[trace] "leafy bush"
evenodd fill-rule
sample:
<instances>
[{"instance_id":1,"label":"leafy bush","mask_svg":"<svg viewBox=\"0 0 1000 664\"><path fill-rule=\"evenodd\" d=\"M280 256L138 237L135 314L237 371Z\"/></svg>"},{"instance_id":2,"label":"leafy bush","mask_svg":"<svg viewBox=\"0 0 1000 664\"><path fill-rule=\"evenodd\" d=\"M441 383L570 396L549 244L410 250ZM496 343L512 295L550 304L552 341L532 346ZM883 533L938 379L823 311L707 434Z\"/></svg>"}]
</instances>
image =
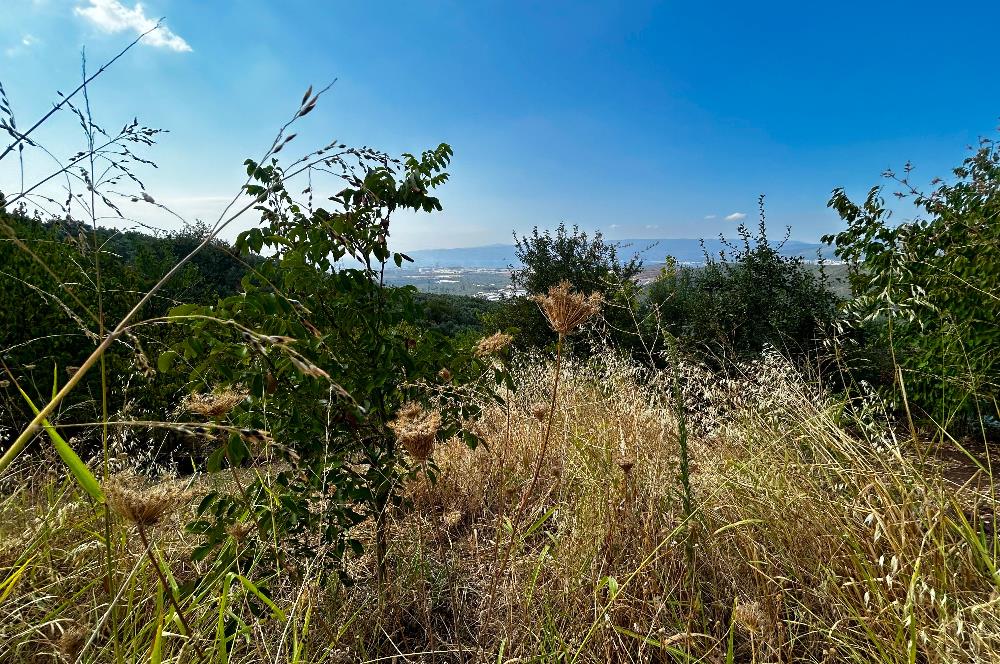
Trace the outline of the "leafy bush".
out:
<instances>
[{"instance_id":1,"label":"leafy bush","mask_svg":"<svg viewBox=\"0 0 1000 664\"><path fill-rule=\"evenodd\" d=\"M211 390L247 391L249 399L229 414L226 426L211 430L221 442L208 463L211 471L275 453L290 469L279 472L273 485L260 480L232 495L212 494L203 501L193 528L205 538L195 557L203 557L220 546L230 556L228 530L235 521L250 520L260 531L310 550L322 544L336 558L360 544L348 534L351 527L371 516L382 535L387 507L398 502L400 481L417 467L407 461L389 424L405 404L427 398L429 387L440 395L433 405L446 415L440 430L429 433L445 438L461 433L470 444L477 439L458 424L472 415L465 403L452 398L454 385L483 372L482 360L458 352L445 334L419 330L414 288L384 287L384 272L390 261L399 266L408 257L387 248L391 213L404 209L428 212L441 209L440 201L427 192L446 181L451 148L444 144L417 157L405 154L401 162L370 149L339 147L316 154L317 166L332 174L346 187L330 198L330 210L294 200L283 185L288 174L275 161L263 166L247 160L247 172L254 181L245 191L255 197L264 225L241 233L235 245L246 255L266 249L269 257L243 280L243 292L210 306L187 305L171 310L171 319L186 326L189 335L160 357L160 368L184 367L192 384ZM387 544L381 536L375 543L381 561Z\"/></svg>"},{"instance_id":2,"label":"leafy bush","mask_svg":"<svg viewBox=\"0 0 1000 664\"><path fill-rule=\"evenodd\" d=\"M484 318L487 326L497 330L516 329L518 342L525 347L542 347L552 343L551 330L535 304L526 295L542 293L564 280L583 293L600 293L605 301L604 318L618 341L628 344L635 329L629 310L638 295L636 279L643 269L641 260L637 255L624 262L620 257L618 244L605 241L600 231L591 236L574 225L570 230L561 222L553 232L535 227L529 236L515 236L516 255L522 267L511 266L513 287L522 294L504 301L504 307Z\"/></svg>"},{"instance_id":3,"label":"leafy bush","mask_svg":"<svg viewBox=\"0 0 1000 664\"><path fill-rule=\"evenodd\" d=\"M718 362L723 359L752 359L767 346L773 346L789 357L803 357L816 349L822 332L836 317L837 299L825 282L823 271L816 273L799 257L783 256L780 251L783 242L772 244L768 240L761 196L761 215L756 235L743 223L738 228L739 244L725 242L730 249L716 257L705 253L706 264L700 267L682 266L670 259L648 291L648 305L658 323L686 347Z\"/></svg>"},{"instance_id":4,"label":"leafy bush","mask_svg":"<svg viewBox=\"0 0 1000 664\"><path fill-rule=\"evenodd\" d=\"M25 386L39 385L33 398L44 401L51 385L53 364L63 373L80 364L95 346L99 305L106 320L117 320L126 313L161 276L195 246L209 232L203 225L193 225L159 237L133 231L117 232L104 228L93 230L86 224L71 218L46 220L15 209L0 215L0 357ZM113 413L129 402L132 411L161 411L181 385L151 373L147 353L162 343L171 343L172 328L152 325L138 334L128 335L109 349L106 359L111 373L123 379L109 382L108 407ZM195 256L142 312L149 317L164 316L170 307L186 301L211 302L238 292L241 278L260 257L236 258L230 245L217 239L204 251ZM92 397L101 392L100 375L87 376L84 386L66 402L73 421L90 423L100 418L100 403ZM30 410L10 384L1 394L4 418L0 425L20 430L30 418ZM94 243L100 246L102 293L93 286Z\"/></svg>"},{"instance_id":5,"label":"leafy bush","mask_svg":"<svg viewBox=\"0 0 1000 664\"><path fill-rule=\"evenodd\" d=\"M484 329L482 318L499 308L499 303L471 296L419 292L414 297L420 312L420 324L423 328L440 332L449 336L460 336L472 334L481 334Z\"/></svg>"},{"instance_id":6,"label":"leafy bush","mask_svg":"<svg viewBox=\"0 0 1000 664\"><path fill-rule=\"evenodd\" d=\"M847 224L845 231L823 238L836 246L836 253L852 266L851 282L854 298L849 308L856 322L877 325L880 337L891 350L903 382L895 381L897 389L904 386L912 406L946 427L965 416L981 412L984 407L995 413L1000 386L1000 216L1000 149L994 141L983 140L978 150L953 171L956 179L952 184L936 179L931 194L920 193L910 182L912 166L908 163L901 178L891 171L884 175L902 188L895 196L911 200L921 216L899 224L891 223L891 210L886 207L882 186L873 187L862 204L853 203L842 188L835 189L829 203Z\"/></svg>"}]
</instances>

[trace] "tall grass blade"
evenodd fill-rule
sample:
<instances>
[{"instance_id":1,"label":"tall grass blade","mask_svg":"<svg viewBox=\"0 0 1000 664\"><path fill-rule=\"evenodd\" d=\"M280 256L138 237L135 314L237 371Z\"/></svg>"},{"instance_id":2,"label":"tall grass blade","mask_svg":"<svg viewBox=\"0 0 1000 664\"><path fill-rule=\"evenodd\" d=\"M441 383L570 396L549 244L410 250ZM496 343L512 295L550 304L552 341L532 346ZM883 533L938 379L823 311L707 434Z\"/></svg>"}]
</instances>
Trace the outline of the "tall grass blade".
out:
<instances>
[{"instance_id":1,"label":"tall grass blade","mask_svg":"<svg viewBox=\"0 0 1000 664\"><path fill-rule=\"evenodd\" d=\"M77 481L86 492L99 503L104 503L105 498L99 483L86 464L48 421L49 420L42 418L42 425L52 441L56 450ZM36 415L40 412L26 392L18 385L18 390ZM54 384L54 392L57 386Z\"/></svg>"}]
</instances>

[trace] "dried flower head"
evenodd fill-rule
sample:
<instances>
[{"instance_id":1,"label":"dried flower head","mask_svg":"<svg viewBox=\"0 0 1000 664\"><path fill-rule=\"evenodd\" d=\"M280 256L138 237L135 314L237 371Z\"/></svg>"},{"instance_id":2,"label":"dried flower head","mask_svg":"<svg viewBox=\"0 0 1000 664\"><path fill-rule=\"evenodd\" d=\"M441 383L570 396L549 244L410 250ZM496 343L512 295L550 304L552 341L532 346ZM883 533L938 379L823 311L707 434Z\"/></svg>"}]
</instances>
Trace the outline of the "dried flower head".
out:
<instances>
[{"instance_id":1,"label":"dried flower head","mask_svg":"<svg viewBox=\"0 0 1000 664\"><path fill-rule=\"evenodd\" d=\"M236 522L226 527L226 532L237 542L243 542L254 528L254 524L247 522Z\"/></svg>"},{"instance_id":2,"label":"dried flower head","mask_svg":"<svg viewBox=\"0 0 1000 664\"><path fill-rule=\"evenodd\" d=\"M534 418L540 422L544 422L549 412L549 407L548 403L538 402L533 404L529 407L529 411Z\"/></svg>"},{"instance_id":3,"label":"dried flower head","mask_svg":"<svg viewBox=\"0 0 1000 664\"><path fill-rule=\"evenodd\" d=\"M757 601L745 602L737 601L733 611L733 621L750 634L758 634L762 632L767 622L765 614L760 605Z\"/></svg>"},{"instance_id":4,"label":"dried flower head","mask_svg":"<svg viewBox=\"0 0 1000 664\"><path fill-rule=\"evenodd\" d=\"M121 479L113 479L103 487L109 505L124 518L141 527L155 526L167 514L176 508L188 498L188 493L176 484L165 483L145 488L134 488Z\"/></svg>"},{"instance_id":5,"label":"dried flower head","mask_svg":"<svg viewBox=\"0 0 1000 664\"><path fill-rule=\"evenodd\" d=\"M600 311L603 297L598 293L593 293L589 296L573 291L570 283L564 280L557 285L550 288L547 295L536 295L531 298L536 302L548 321L553 330L560 335L568 335L573 333L589 319Z\"/></svg>"},{"instance_id":6,"label":"dried flower head","mask_svg":"<svg viewBox=\"0 0 1000 664\"><path fill-rule=\"evenodd\" d=\"M618 464L621 469L625 475L629 475L634 467L634 459L627 457L620 459Z\"/></svg>"},{"instance_id":7,"label":"dried flower head","mask_svg":"<svg viewBox=\"0 0 1000 664\"><path fill-rule=\"evenodd\" d=\"M237 405L246 399L248 393L227 389L221 391L203 394L193 394L186 397L183 403L184 410L205 417L215 419L221 418L229 412Z\"/></svg>"},{"instance_id":8,"label":"dried flower head","mask_svg":"<svg viewBox=\"0 0 1000 664\"><path fill-rule=\"evenodd\" d=\"M429 457L433 449L436 436L441 424L441 416L439 411L435 410L427 411L419 403L412 402L405 405L398 411L396 419L389 424L399 441L413 458L419 461L424 461Z\"/></svg>"},{"instance_id":9,"label":"dried flower head","mask_svg":"<svg viewBox=\"0 0 1000 664\"><path fill-rule=\"evenodd\" d=\"M445 382L450 382L452 378L452 374L450 370L446 368L442 368L437 374L440 379Z\"/></svg>"},{"instance_id":10,"label":"dried flower head","mask_svg":"<svg viewBox=\"0 0 1000 664\"><path fill-rule=\"evenodd\" d=\"M71 664L76 662L86 643L88 632L86 628L79 624L73 624L63 632L56 644L57 649L59 653L65 660Z\"/></svg>"},{"instance_id":11,"label":"dried flower head","mask_svg":"<svg viewBox=\"0 0 1000 664\"><path fill-rule=\"evenodd\" d=\"M474 350L474 354L480 358L484 358L499 354L509 346L514 339L511 335L501 332L497 332L488 337L485 337L478 342Z\"/></svg>"}]
</instances>

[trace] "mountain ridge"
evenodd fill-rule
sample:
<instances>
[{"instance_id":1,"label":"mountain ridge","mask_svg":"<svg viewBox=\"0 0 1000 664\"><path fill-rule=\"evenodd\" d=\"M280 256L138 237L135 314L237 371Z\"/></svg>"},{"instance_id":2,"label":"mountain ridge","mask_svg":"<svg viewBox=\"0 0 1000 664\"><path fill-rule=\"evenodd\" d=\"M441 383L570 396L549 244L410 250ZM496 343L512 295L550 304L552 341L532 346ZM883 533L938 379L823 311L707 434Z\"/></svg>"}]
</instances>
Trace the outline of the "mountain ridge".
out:
<instances>
[{"instance_id":1,"label":"mountain ridge","mask_svg":"<svg viewBox=\"0 0 1000 664\"><path fill-rule=\"evenodd\" d=\"M439 249L421 249L403 252L415 261L409 264L404 263L404 267L415 268L429 268L502 269L519 264L516 257L515 245L497 244ZM705 252L713 257L727 249L719 238L704 240L704 247L701 240L690 238L633 238L614 242L619 246L619 256L625 260L636 254L647 264L662 264L668 255L682 263L704 264ZM827 245L796 240L787 240L779 252L786 256L800 256L808 260L815 260L820 250L826 259L831 258Z\"/></svg>"}]
</instances>

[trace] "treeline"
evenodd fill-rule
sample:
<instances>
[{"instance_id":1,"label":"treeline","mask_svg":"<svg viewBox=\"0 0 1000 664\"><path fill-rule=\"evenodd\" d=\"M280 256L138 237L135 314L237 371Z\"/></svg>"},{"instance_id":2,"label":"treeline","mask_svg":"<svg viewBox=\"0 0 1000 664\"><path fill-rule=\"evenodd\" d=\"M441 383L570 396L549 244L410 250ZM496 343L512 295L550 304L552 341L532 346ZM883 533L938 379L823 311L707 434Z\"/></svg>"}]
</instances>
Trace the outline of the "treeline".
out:
<instances>
[{"instance_id":1,"label":"treeline","mask_svg":"<svg viewBox=\"0 0 1000 664\"><path fill-rule=\"evenodd\" d=\"M0 358L37 402L51 392L54 367L61 383L94 350L101 331L101 319L106 327L120 320L160 278L198 246L210 229L199 223L171 232L148 233L136 230L119 231L70 219L48 219L19 210L0 211ZM108 370L107 411L120 412L127 402L133 411L162 412L173 407L186 390L183 382L155 369L161 351L177 342L180 333L170 325L143 324L121 338L104 357ZM233 245L217 238L185 264L181 271L163 287L139 315L145 320L166 317L172 308L190 303L209 306L242 292L244 279L264 263L258 254L238 252ZM415 293L418 326L450 336L476 336L484 330L483 317L498 307L496 303L465 296ZM101 377L96 371L85 378L84 386L63 407L74 412L73 421L94 422L101 418ZM0 370L0 426L16 430L27 422L31 412L4 371Z\"/></svg>"},{"instance_id":2,"label":"treeline","mask_svg":"<svg viewBox=\"0 0 1000 664\"><path fill-rule=\"evenodd\" d=\"M119 321L164 274L199 245L208 229L201 225L192 225L175 232L154 235L136 231L118 231L89 225L72 219L46 219L17 210L0 212L0 358L23 389L40 402L52 391L53 369L60 384L94 351L103 330ZM128 331L105 354L108 412L120 412L129 400L132 409L155 410L170 402L181 385L171 381L147 381L143 389L125 390L130 383L153 376L157 352L174 334L168 326L151 323ZM168 282L141 312L144 319L163 317L175 305L187 301L212 302L239 292L241 280L259 259L252 256L239 257L226 242L213 241ZM85 377L83 387L64 404L64 410L74 411L74 422L92 422L101 419L101 376L96 372ZM17 430L31 413L4 370L0 379L3 416L0 425Z\"/></svg>"}]
</instances>

